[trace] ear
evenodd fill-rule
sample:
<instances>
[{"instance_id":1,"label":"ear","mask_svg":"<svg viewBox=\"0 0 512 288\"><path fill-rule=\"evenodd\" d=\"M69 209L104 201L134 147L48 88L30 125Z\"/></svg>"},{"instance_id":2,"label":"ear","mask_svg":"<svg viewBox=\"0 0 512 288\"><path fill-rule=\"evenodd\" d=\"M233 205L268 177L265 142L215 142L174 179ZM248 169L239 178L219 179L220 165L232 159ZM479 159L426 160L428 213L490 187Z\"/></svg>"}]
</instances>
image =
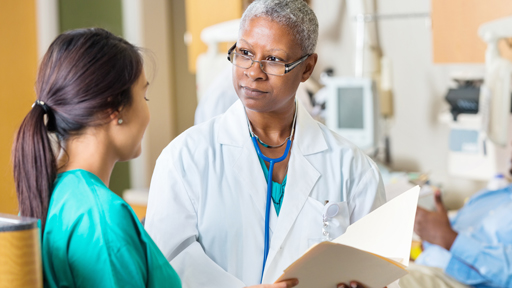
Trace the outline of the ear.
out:
<instances>
[{"instance_id":1,"label":"ear","mask_svg":"<svg viewBox=\"0 0 512 288\"><path fill-rule=\"evenodd\" d=\"M117 125L117 122L120 117L121 116L120 111L117 110L111 113L110 114L109 119L110 117L110 123L114 123L114 125Z\"/></svg>"},{"instance_id":2,"label":"ear","mask_svg":"<svg viewBox=\"0 0 512 288\"><path fill-rule=\"evenodd\" d=\"M316 53L314 53L308 57L304 63L305 63L305 67L302 74L301 82L304 82L309 79L316 65L318 58L318 54Z\"/></svg>"}]
</instances>

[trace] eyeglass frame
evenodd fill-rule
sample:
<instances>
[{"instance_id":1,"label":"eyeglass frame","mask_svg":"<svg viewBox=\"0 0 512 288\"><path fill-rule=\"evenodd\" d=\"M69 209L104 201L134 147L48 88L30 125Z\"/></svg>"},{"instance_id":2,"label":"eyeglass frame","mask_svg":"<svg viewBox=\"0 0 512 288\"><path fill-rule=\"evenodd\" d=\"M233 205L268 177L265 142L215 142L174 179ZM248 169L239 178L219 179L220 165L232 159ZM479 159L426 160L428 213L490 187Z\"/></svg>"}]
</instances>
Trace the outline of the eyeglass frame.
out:
<instances>
[{"instance_id":1,"label":"eyeglass frame","mask_svg":"<svg viewBox=\"0 0 512 288\"><path fill-rule=\"evenodd\" d=\"M302 57L296 61L289 63L283 63L285 68L285 70L284 74L271 74L264 71L261 61L269 61L267 60L255 60L245 55L240 54L236 52L233 52L236 47L237 43L235 43L228 51L228 53L227 58L229 62L237 67L244 69L248 69L252 67L254 63L254 62L258 62L261 70L266 74L269 75L279 76L283 76L291 71L301 63L305 61L308 57L312 55L313 54L308 54ZM250 66L246 68L235 65L231 60L231 53L234 53L244 57L246 57L251 60L251 64Z\"/></svg>"}]
</instances>

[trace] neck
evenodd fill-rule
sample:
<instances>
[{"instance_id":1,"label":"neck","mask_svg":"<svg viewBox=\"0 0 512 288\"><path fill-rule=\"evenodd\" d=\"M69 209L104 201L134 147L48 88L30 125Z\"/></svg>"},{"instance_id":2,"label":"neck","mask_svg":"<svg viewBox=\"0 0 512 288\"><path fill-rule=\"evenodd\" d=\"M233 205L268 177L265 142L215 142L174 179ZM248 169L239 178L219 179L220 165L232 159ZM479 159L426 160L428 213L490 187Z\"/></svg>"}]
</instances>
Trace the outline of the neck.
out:
<instances>
[{"instance_id":1,"label":"neck","mask_svg":"<svg viewBox=\"0 0 512 288\"><path fill-rule=\"evenodd\" d=\"M293 120L295 115L295 102L292 100L291 105L287 105L285 111L273 112L258 112L245 109L253 131L260 139L271 145L281 144L285 138L289 137L291 132Z\"/></svg>"},{"instance_id":2,"label":"neck","mask_svg":"<svg viewBox=\"0 0 512 288\"><path fill-rule=\"evenodd\" d=\"M106 133L100 129L91 127L86 129L82 135L71 138L65 143L65 152L60 155L58 160L59 166L59 172L63 172L76 169L82 169L92 173L99 177L106 186L108 186L110 181L110 177L115 164L117 161L108 144Z\"/></svg>"}]
</instances>

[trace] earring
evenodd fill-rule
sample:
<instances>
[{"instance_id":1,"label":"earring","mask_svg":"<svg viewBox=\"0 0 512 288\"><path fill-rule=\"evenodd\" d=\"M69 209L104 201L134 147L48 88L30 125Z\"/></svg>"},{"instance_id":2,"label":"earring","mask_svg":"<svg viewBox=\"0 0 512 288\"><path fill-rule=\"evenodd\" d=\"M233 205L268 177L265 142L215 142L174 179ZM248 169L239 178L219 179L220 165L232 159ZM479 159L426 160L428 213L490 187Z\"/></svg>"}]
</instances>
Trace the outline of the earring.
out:
<instances>
[{"instance_id":1,"label":"earring","mask_svg":"<svg viewBox=\"0 0 512 288\"><path fill-rule=\"evenodd\" d=\"M123 123L123 119L118 119L117 123L120 125Z\"/></svg>"}]
</instances>

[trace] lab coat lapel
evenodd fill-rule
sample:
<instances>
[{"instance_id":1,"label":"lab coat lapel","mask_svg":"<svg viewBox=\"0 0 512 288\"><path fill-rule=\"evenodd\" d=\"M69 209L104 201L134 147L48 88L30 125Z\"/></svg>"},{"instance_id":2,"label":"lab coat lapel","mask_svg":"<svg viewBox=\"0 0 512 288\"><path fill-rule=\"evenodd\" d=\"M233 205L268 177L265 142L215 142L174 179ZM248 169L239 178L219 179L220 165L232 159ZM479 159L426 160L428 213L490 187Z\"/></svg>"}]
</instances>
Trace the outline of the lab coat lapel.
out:
<instances>
[{"instance_id":1,"label":"lab coat lapel","mask_svg":"<svg viewBox=\"0 0 512 288\"><path fill-rule=\"evenodd\" d=\"M287 182L283 201L283 205L280 212L271 242L271 246L266 267L270 267L277 253L280 249L285 239L307 200L313 188L320 177L320 174L306 158L305 155L318 153L327 149L328 147L319 125L298 102L299 112L297 121L296 134L288 167Z\"/></svg>"},{"instance_id":2,"label":"lab coat lapel","mask_svg":"<svg viewBox=\"0 0 512 288\"><path fill-rule=\"evenodd\" d=\"M246 190L244 192L249 193L253 203L257 206L257 209L260 213L262 224L265 220L266 198L266 193L267 189L265 177L249 134L244 110L242 103L238 99L221 118L219 127L218 140L221 145L235 146L240 148L233 167L234 172L242 184L239 186ZM271 209L271 223L270 229L271 235L277 218L275 209Z\"/></svg>"},{"instance_id":3,"label":"lab coat lapel","mask_svg":"<svg viewBox=\"0 0 512 288\"><path fill-rule=\"evenodd\" d=\"M265 178L254 148L251 141L248 141L244 146L240 155L234 167L236 173L243 183L243 187L247 188L247 192L249 192L253 203L257 206L262 218L261 219L263 224L265 220L266 198L267 187ZM270 229L272 230L273 226L271 224ZM271 216L271 223L273 222Z\"/></svg>"}]
</instances>

